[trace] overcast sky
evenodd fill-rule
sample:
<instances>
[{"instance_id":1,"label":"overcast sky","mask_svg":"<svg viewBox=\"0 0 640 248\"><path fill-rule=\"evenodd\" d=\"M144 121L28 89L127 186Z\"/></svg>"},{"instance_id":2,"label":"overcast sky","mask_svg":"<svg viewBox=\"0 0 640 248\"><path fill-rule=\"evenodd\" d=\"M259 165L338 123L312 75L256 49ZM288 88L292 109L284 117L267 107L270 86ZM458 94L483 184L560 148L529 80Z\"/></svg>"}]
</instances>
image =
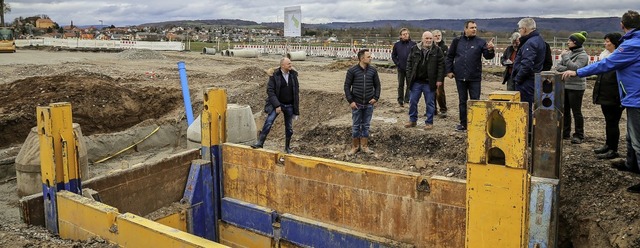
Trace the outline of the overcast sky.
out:
<instances>
[{"instance_id":1,"label":"overcast sky","mask_svg":"<svg viewBox=\"0 0 640 248\"><path fill-rule=\"evenodd\" d=\"M101 19L105 25L121 26L173 20L237 19L261 22L282 22L284 14L283 9L287 6L301 6L303 23L353 22L377 20L465 19L532 16L537 17L619 17L630 8L639 8L638 0L519 0L375 0L305 0L299 1L245 0L104 0L5 0L13 9L5 17L5 22L11 22L18 16L26 17L41 14L47 15L61 26L69 25L72 20L77 25L99 24Z\"/></svg>"}]
</instances>

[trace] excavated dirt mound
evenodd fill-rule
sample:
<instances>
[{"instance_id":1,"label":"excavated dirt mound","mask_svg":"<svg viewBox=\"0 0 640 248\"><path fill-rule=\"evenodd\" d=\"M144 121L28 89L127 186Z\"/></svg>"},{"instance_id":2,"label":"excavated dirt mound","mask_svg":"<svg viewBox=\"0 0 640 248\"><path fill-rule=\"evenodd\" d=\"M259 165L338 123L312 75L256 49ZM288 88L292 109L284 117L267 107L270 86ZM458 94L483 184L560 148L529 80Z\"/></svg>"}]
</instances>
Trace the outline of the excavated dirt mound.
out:
<instances>
[{"instance_id":1,"label":"excavated dirt mound","mask_svg":"<svg viewBox=\"0 0 640 248\"><path fill-rule=\"evenodd\" d=\"M152 87L121 86L120 81L101 74L82 72L71 72L52 76L42 76L32 77L16 81L12 83L0 85L0 147L24 141L29 131L36 123L36 106L44 106L56 102L72 102L73 122L82 123L82 130L85 135L96 133L120 131L137 124L144 120L160 117L181 104L181 93L178 91Z\"/></svg>"}]
</instances>

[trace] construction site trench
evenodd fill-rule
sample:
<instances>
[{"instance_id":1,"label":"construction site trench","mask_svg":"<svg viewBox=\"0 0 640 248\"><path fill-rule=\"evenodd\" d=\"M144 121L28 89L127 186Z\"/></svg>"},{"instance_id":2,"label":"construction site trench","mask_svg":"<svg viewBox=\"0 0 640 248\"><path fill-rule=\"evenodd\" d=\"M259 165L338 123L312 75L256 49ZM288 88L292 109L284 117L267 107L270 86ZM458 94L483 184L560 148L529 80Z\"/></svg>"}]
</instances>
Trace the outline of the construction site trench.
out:
<instances>
[{"instance_id":1,"label":"construction site trench","mask_svg":"<svg viewBox=\"0 0 640 248\"><path fill-rule=\"evenodd\" d=\"M36 106L44 106L54 102L71 102L73 111L73 121L80 124L83 134L94 148L88 153L90 174L94 176L129 167L136 163L155 160L186 149L186 120L176 62L185 61L195 116L202 110L204 88L215 87L227 89L228 102L250 106L259 130L265 120L263 109L269 69L278 66L279 55L263 55L255 60L185 52L159 52L140 50L130 50L119 53L89 53L62 51L20 50L16 54L0 54L0 162L15 157L30 131L36 124ZM294 122L293 153L421 173L428 176L435 175L466 179L466 133L454 132L458 119L458 99L454 81L445 80L448 114L447 118L435 117L433 130L423 131L425 117L420 116L417 128L404 128L403 124L408 120L408 107L401 108L396 104L397 84L395 70L381 66L391 61L376 61L382 82L382 94L372 119L370 145L377 154L351 157L345 156L350 140L351 111L344 98L343 85L346 70L354 61L309 57L304 61L294 61L294 66L299 73L300 87L300 118ZM597 159L591 150L604 143L604 119L599 106L591 103L593 82L589 81L583 100L583 112L585 119L586 138L583 144L572 144L565 139L561 172L559 247L640 247L640 195L627 193L625 188L640 181L640 175L621 172L609 167L610 161ZM0 247L46 246L51 247L111 247L106 241L98 239L83 242L62 240L49 234L44 228L24 225L20 220L15 181L8 164L0 166ZM501 68L485 68L481 99L486 99L490 92L506 88L501 83ZM282 151L284 147L284 127L282 118L278 118L265 144L266 149ZM153 127L162 128L147 141L102 163L95 162L121 149L116 144L129 144L148 134ZM626 154L624 136L620 136L620 154ZM624 115L620 125L622 134L626 133ZM419 106L419 113L425 112L423 99Z\"/></svg>"}]
</instances>

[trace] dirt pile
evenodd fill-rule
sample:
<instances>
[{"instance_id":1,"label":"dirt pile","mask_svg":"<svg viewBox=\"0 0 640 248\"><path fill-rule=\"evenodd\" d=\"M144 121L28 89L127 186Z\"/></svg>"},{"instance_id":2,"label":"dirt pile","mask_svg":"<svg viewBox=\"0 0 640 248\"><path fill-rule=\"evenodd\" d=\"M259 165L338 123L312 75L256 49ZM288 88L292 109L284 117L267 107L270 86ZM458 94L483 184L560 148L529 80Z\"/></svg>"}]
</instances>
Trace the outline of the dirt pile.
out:
<instances>
[{"instance_id":1,"label":"dirt pile","mask_svg":"<svg viewBox=\"0 0 640 248\"><path fill-rule=\"evenodd\" d=\"M343 71L357 64L359 62L356 60L338 60L336 61L331 63L325 66L325 67L327 70L338 71Z\"/></svg>"},{"instance_id":2,"label":"dirt pile","mask_svg":"<svg viewBox=\"0 0 640 248\"><path fill-rule=\"evenodd\" d=\"M96 133L120 131L137 124L144 120L152 118L158 118L181 104L181 92L163 88L149 87L121 86L119 82L108 76L96 73L89 73L81 71L74 71L66 73L50 76L37 76L16 81L8 84L0 85L0 141L0 147L24 141L31 127L36 126L36 106L44 106L56 102L71 102L73 110L73 121L81 124L84 135L90 135Z\"/></svg>"},{"instance_id":3,"label":"dirt pile","mask_svg":"<svg viewBox=\"0 0 640 248\"><path fill-rule=\"evenodd\" d=\"M161 59L165 59L166 57L161 53L157 51L150 50L144 49L129 49L121 52L117 54L117 58L118 57L122 59L133 60L142 60Z\"/></svg>"}]
</instances>

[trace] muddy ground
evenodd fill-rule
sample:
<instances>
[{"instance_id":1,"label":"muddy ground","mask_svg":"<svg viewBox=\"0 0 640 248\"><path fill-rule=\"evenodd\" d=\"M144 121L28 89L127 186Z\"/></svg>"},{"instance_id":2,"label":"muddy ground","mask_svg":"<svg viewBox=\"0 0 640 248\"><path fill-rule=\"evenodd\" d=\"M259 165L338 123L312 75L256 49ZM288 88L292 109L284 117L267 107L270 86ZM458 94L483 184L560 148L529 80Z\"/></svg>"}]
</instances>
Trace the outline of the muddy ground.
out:
<instances>
[{"instance_id":1,"label":"muddy ground","mask_svg":"<svg viewBox=\"0 0 640 248\"><path fill-rule=\"evenodd\" d=\"M0 54L0 156L0 160L13 157L35 123L35 106L66 100L73 104L74 122L80 123L84 135L89 138L103 136L147 126L173 125L186 130L186 123L176 62L184 60L186 64L194 109L199 112L202 107L202 91L209 87L221 87L227 89L229 103L247 104L252 107L258 128L262 126L265 117L261 113L266 93L267 69L277 66L278 56L263 56L257 59L246 59L178 52L126 51L122 53L100 53L34 50L21 50L14 54ZM396 103L396 75L394 69L379 68L382 85L382 95L373 115L370 143L378 156L358 156L351 158L344 155L350 141L350 111L343 95L343 85L346 68L351 63L327 58L310 58L306 61L295 61L294 65L300 73L301 91L301 117L294 124L293 148L296 153L416 172L423 174L465 178L466 134L453 131L458 119L457 93L453 81L447 79L445 85L449 114L447 118L436 117L433 130L423 131L424 117L420 117L418 128L405 129L402 125L407 119L408 108L399 108ZM577 145L564 141L561 194L560 247L640 247L640 195L627 193L626 187L640 182L640 175L619 172L609 167L609 161L597 160L591 150L604 142L604 120L599 106L591 103L592 87L590 83L583 100L583 109L585 117L586 138L585 143ZM81 242L60 240L39 227L32 227L21 224L17 207L16 182L10 176L0 180L0 247L103 247L109 245L100 240ZM93 175L105 172L154 157L150 150L141 149L132 151L104 163L88 165ZM284 128L280 117L266 141L266 149L282 150L284 145ZM499 76L485 73L481 98L486 99L489 92L503 89ZM184 149L184 142L173 142L173 146L164 148L166 153ZM626 152L624 137L620 137L622 155ZM621 127L624 135L626 118L622 118ZM424 114L424 102L420 103L420 112ZM488 69L499 72L499 68Z\"/></svg>"}]
</instances>

